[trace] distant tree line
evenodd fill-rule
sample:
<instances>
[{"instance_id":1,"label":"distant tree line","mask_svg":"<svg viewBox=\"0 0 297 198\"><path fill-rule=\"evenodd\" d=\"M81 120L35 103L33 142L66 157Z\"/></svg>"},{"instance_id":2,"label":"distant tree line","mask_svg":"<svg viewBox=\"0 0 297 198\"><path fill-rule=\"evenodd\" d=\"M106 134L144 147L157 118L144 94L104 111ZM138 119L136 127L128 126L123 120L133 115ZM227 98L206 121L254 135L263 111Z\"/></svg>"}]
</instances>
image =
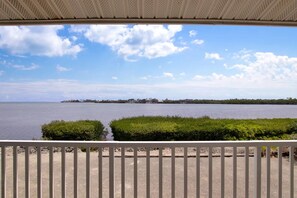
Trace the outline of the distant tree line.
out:
<instances>
[{"instance_id":1,"label":"distant tree line","mask_svg":"<svg viewBox=\"0 0 297 198\"><path fill-rule=\"evenodd\" d=\"M130 99L108 100L95 100L91 99L79 100L65 100L61 102L64 103L127 103L144 104L148 104L146 103L153 104L276 104L281 105L279 104L288 105L296 105L297 103L297 98L275 99L236 99L238 98L232 99L219 100L207 99L183 99L175 100L169 99L161 100L154 98L149 98L145 99Z\"/></svg>"}]
</instances>

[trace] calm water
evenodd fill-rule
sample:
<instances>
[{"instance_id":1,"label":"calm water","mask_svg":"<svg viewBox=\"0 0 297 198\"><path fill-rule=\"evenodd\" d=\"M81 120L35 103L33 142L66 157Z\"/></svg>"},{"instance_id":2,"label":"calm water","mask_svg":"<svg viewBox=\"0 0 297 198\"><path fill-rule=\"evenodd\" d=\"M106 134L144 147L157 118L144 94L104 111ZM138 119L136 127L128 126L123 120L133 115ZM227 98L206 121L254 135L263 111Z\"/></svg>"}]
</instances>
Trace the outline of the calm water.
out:
<instances>
[{"instance_id":1,"label":"calm water","mask_svg":"<svg viewBox=\"0 0 297 198\"><path fill-rule=\"evenodd\" d=\"M138 116L143 115L164 115L190 117L199 117L207 115L213 118L297 118L297 105L229 105L181 104L112 104L64 103L0 103L0 139L24 139L41 138L41 124L48 123L53 120L69 120L92 119L100 120L107 128L110 121L124 117ZM112 139L112 137L109 133L108 139Z\"/></svg>"}]
</instances>

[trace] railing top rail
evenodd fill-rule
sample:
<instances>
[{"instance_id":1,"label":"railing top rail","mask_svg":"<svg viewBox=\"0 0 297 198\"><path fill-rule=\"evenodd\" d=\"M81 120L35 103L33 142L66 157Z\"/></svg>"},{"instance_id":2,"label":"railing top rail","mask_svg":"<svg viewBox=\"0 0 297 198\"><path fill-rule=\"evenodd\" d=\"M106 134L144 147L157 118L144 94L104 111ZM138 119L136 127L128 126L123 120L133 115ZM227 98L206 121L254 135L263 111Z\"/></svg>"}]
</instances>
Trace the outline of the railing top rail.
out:
<instances>
[{"instance_id":1,"label":"railing top rail","mask_svg":"<svg viewBox=\"0 0 297 198\"><path fill-rule=\"evenodd\" d=\"M227 146L233 147L231 146L242 147L249 146L253 147L260 146L297 146L297 140L264 140L242 141L60 141L28 140L0 140L0 146L27 146L58 147L70 147L75 146L84 147L88 146L89 147L186 147L184 146L190 147L194 147L199 146L204 147L213 146L218 147L222 146L229 147Z\"/></svg>"}]
</instances>

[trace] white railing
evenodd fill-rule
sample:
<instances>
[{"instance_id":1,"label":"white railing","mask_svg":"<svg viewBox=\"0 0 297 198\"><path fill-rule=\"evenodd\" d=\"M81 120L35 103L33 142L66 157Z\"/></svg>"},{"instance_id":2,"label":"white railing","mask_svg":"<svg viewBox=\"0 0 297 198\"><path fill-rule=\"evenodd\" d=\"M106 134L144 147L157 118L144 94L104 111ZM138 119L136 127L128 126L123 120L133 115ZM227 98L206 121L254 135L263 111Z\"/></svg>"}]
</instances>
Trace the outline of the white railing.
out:
<instances>
[{"instance_id":1,"label":"white railing","mask_svg":"<svg viewBox=\"0 0 297 198\"><path fill-rule=\"evenodd\" d=\"M297 141L231 141L167 142L116 142L50 141L0 141L1 153L0 157L1 161L1 197L23 197L27 198L36 197L40 198L45 197L72 197L76 198L87 197L112 197L212 197L293 197L297 195L296 180L294 173L297 169L294 159L297 155L293 153L297 146Z\"/></svg>"}]
</instances>

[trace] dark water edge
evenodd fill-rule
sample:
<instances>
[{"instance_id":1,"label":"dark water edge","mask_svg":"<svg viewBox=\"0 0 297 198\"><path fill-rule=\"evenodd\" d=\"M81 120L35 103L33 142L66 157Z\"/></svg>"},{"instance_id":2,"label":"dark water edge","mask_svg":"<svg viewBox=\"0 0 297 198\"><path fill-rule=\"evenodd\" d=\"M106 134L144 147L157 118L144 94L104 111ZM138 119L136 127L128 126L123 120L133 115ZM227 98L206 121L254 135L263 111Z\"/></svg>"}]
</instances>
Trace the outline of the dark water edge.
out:
<instances>
[{"instance_id":1,"label":"dark water edge","mask_svg":"<svg viewBox=\"0 0 297 198\"><path fill-rule=\"evenodd\" d=\"M297 118L297 105L248 105L212 104L119 104L83 103L0 103L0 139L25 139L23 140L37 139L41 139L41 125L56 120L72 120L91 119L100 120L109 130L109 124L111 120L127 117L147 115L154 116L160 115L161 116L199 117L207 115L212 118L226 118L245 119L268 118ZM109 133L107 139L112 139L111 133Z\"/></svg>"}]
</instances>

